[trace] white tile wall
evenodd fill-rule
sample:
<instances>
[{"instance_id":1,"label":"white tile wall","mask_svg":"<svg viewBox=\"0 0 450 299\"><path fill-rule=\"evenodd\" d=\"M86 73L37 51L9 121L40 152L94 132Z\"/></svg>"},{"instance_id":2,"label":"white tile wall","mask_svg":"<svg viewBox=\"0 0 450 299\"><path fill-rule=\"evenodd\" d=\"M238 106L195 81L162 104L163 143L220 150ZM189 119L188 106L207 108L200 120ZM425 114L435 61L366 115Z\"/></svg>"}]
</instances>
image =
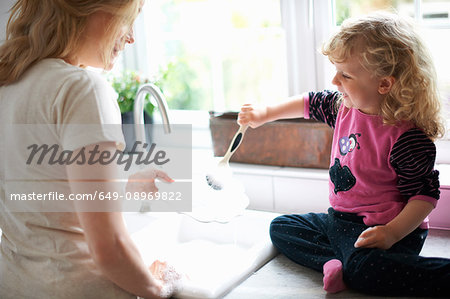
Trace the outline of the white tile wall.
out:
<instances>
[{"instance_id":1,"label":"white tile wall","mask_svg":"<svg viewBox=\"0 0 450 299\"><path fill-rule=\"evenodd\" d=\"M328 181L320 180L311 180L303 178L277 177L273 177L274 185L274 193L275 211L282 213L293 213L326 212L329 206L328 195Z\"/></svg>"},{"instance_id":2,"label":"white tile wall","mask_svg":"<svg viewBox=\"0 0 450 299\"><path fill-rule=\"evenodd\" d=\"M235 178L239 180L244 185L245 191L250 200L249 209L259 210L264 211L275 211L274 206L273 177L265 175L243 174L234 174Z\"/></svg>"},{"instance_id":3,"label":"white tile wall","mask_svg":"<svg viewBox=\"0 0 450 299\"><path fill-rule=\"evenodd\" d=\"M249 208L258 210L271 211L279 213L293 213L326 212L329 206L328 195L328 170L317 169L289 168L235 163L231 163L234 175L238 179L242 182L249 197L250 201ZM450 229L450 219L448 216L450 209L450 165L441 165L436 166L440 172L441 192L441 197L438 203L438 207L429 215L431 228Z\"/></svg>"},{"instance_id":4,"label":"white tile wall","mask_svg":"<svg viewBox=\"0 0 450 299\"><path fill-rule=\"evenodd\" d=\"M328 199L328 171L321 169L289 168L269 166L254 165L235 163L231 163L234 175L238 179L243 183L247 194L250 200L249 208L258 210L271 211L281 213L297 213L320 212L326 212L329 206Z\"/></svg>"}]
</instances>

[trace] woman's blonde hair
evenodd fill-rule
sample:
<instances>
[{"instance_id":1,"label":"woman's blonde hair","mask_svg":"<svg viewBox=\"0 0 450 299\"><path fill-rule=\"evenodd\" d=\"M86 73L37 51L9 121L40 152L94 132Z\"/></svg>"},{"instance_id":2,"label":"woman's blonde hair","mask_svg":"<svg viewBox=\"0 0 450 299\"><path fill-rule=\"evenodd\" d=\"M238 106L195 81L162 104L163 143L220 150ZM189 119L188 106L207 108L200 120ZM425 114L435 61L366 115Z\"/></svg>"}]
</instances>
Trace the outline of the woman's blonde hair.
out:
<instances>
[{"instance_id":1,"label":"woman's blonde hair","mask_svg":"<svg viewBox=\"0 0 450 299\"><path fill-rule=\"evenodd\" d=\"M435 70L430 54L416 30L413 23L397 15L385 12L377 12L366 16L344 21L340 29L322 48L322 53L328 56L331 62L341 63L349 59L359 59L363 67L378 78L389 76L395 77L395 82L381 104L381 115L385 123L394 125L400 121L411 121L433 140L444 135L444 127L441 115L441 106Z\"/></svg>"},{"instance_id":2,"label":"woman's blonde hair","mask_svg":"<svg viewBox=\"0 0 450 299\"><path fill-rule=\"evenodd\" d=\"M115 40L118 36L121 26L126 25L132 26L138 12L140 1L136 0L18 0L12 8L10 17L7 24L6 33L6 40L0 48L0 86L15 82L31 65L45 58L56 58L69 59L75 57L80 46L89 16L97 12L104 12L112 16L105 31L105 48L101 49L103 62L105 67L109 65Z\"/></svg>"}]
</instances>

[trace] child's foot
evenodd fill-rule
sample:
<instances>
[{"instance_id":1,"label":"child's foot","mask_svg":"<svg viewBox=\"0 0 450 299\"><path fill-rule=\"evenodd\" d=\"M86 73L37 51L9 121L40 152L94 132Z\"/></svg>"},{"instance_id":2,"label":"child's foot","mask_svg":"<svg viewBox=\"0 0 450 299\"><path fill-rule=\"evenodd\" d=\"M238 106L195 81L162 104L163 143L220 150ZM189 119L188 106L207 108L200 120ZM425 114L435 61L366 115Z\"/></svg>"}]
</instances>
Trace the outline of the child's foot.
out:
<instances>
[{"instance_id":1,"label":"child's foot","mask_svg":"<svg viewBox=\"0 0 450 299\"><path fill-rule=\"evenodd\" d=\"M336 293L345 290L346 286L343 280L343 273L341 260L333 259L324 264L323 269L324 278L323 279L324 286L324 290L330 293Z\"/></svg>"}]
</instances>

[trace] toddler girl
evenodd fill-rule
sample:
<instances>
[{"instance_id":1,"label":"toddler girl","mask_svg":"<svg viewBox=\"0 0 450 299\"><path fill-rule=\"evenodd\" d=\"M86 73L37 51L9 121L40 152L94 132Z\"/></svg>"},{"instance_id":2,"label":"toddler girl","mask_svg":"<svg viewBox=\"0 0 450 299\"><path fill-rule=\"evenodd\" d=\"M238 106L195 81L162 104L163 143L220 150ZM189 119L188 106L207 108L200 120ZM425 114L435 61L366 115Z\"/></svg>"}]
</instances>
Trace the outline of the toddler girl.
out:
<instances>
[{"instance_id":1,"label":"toddler girl","mask_svg":"<svg viewBox=\"0 0 450 299\"><path fill-rule=\"evenodd\" d=\"M419 255L427 235L428 223L427 216L436 205L439 198L438 171L434 170L436 150L433 140L443 134L443 125L439 115L440 107L433 63L423 43L410 23L395 15L380 12L344 22L339 30L321 50L337 68L332 83L337 86L338 92L327 91L313 92L292 98L278 105L261 108L245 105L241 109L238 122L255 128L267 122L282 118L306 117L325 122L334 129L329 176L329 198L331 206L327 213L280 216L273 220L270 229L271 241L279 251L297 263L324 273L324 289L331 293L344 290L347 286L363 292L379 295L450 296L450 260L442 258L426 258Z\"/></svg>"}]
</instances>

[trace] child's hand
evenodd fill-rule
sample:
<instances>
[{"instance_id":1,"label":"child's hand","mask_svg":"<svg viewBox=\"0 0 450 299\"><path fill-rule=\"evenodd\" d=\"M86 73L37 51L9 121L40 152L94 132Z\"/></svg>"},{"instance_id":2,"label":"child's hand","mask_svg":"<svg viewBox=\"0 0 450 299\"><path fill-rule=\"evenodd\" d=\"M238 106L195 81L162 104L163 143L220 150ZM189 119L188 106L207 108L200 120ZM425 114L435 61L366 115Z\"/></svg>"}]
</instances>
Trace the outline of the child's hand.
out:
<instances>
[{"instance_id":1,"label":"child's hand","mask_svg":"<svg viewBox=\"0 0 450 299\"><path fill-rule=\"evenodd\" d=\"M397 242L397 240L393 233L390 230L388 226L384 225L378 225L380 226L371 227L362 232L358 238L354 245L357 248L361 247L364 248L373 248L388 249Z\"/></svg>"},{"instance_id":2,"label":"child's hand","mask_svg":"<svg viewBox=\"0 0 450 299\"><path fill-rule=\"evenodd\" d=\"M248 125L252 128L256 128L262 125L268 121L267 112L267 108L265 107L256 107L250 104L244 104L241 109L241 111L238 115L238 123L241 125Z\"/></svg>"}]
</instances>

